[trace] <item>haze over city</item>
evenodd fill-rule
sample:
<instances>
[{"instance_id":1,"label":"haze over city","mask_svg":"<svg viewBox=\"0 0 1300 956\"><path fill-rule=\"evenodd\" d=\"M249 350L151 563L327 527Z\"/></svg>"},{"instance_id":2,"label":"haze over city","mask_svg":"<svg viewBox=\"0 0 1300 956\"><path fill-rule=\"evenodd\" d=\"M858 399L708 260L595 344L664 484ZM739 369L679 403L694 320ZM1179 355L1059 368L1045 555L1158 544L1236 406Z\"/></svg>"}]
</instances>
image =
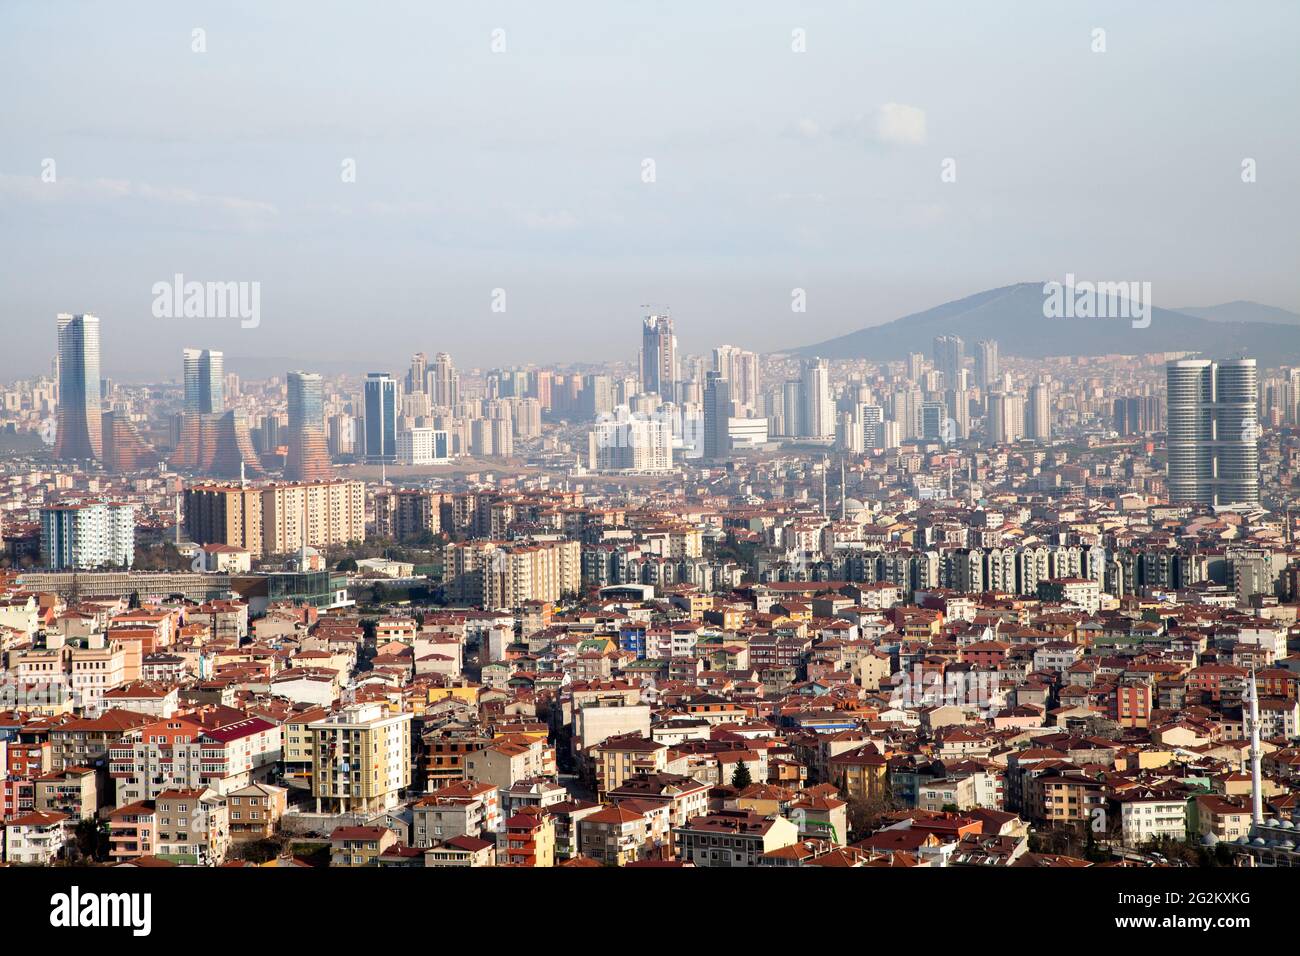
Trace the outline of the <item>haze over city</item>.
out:
<instances>
[{"instance_id":1,"label":"haze over city","mask_svg":"<svg viewBox=\"0 0 1300 956\"><path fill-rule=\"evenodd\" d=\"M105 321L105 372L138 381L198 336L231 356L393 363L418 348L447 349L472 366L499 360L634 360L625 343L644 303L671 303L689 351L732 340L762 352L805 345L1001 285L1084 276L1147 279L1162 308L1248 299L1298 312L1300 129L1285 120L1300 79L1291 39L1300 27L1295 4L1121 3L1063 7L1038 3L822 4L794 11L784 3L494 5L488 9L420 4L223 4L192 10L172 4L8 3L0 12L0 77L21 94L0 102L0 256L7 262L0 300L7 334L0 375L48 365L50 315L91 310ZM202 281L261 282L264 321L255 331L218 320L156 319L150 312L151 286L178 273ZM791 289L807 289L807 311L791 322ZM1258 162L1257 181L1241 182L1243 158ZM506 290L506 311L491 312L493 289ZM1106 29L1105 53L1091 50L1093 29ZM955 182L940 180L944 160L955 159ZM192 30L205 30L205 51L192 50ZM642 181L644 159L655 160L655 182ZM344 161L355 161L355 181L342 181ZM499 334L489 343L476 333L487 323Z\"/></svg>"}]
</instances>

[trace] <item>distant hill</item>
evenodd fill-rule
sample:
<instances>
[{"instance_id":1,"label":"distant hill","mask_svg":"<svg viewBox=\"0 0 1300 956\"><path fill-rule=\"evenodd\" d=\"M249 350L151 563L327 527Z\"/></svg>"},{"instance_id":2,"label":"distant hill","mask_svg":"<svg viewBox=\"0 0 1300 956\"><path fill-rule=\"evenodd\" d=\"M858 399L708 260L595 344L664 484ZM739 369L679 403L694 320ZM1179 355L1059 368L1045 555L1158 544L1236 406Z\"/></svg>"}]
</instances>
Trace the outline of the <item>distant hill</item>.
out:
<instances>
[{"instance_id":1,"label":"distant hill","mask_svg":"<svg viewBox=\"0 0 1300 956\"><path fill-rule=\"evenodd\" d=\"M1138 354L1193 350L1216 358L1255 357L1268 364L1300 360L1300 328L1289 328L1279 322L1216 320L1154 306L1149 327L1135 329L1128 318L1045 318L1043 283L1033 281L985 291L879 325L787 351L797 355L833 358L902 359L910 352L931 353L933 337L951 333L963 337L969 355L975 342L984 339L997 339L1002 354L1036 358L1065 355ZM1271 308L1253 303L1242 303L1256 310Z\"/></svg>"},{"instance_id":2,"label":"distant hill","mask_svg":"<svg viewBox=\"0 0 1300 956\"><path fill-rule=\"evenodd\" d=\"M1245 300L1238 300L1218 305L1201 307L1182 307L1175 311L1215 322L1250 322L1300 326L1300 314L1276 307Z\"/></svg>"}]
</instances>

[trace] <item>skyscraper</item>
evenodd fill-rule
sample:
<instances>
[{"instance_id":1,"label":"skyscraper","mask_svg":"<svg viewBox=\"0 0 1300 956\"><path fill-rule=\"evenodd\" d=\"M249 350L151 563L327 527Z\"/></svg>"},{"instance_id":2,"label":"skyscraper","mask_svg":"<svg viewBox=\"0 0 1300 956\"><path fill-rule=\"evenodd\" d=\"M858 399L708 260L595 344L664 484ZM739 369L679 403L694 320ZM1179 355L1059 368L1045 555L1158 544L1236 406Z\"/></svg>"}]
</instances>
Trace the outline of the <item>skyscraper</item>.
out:
<instances>
[{"instance_id":1,"label":"skyscraper","mask_svg":"<svg viewBox=\"0 0 1300 956\"><path fill-rule=\"evenodd\" d=\"M301 371L290 371L287 377L287 393L288 427L285 475L289 480L314 481L332 477L325 431L323 388L320 374Z\"/></svg>"},{"instance_id":2,"label":"skyscraper","mask_svg":"<svg viewBox=\"0 0 1300 956\"><path fill-rule=\"evenodd\" d=\"M58 314L57 319L59 396L54 457L66 460L99 459L102 455L102 429L99 318L89 314Z\"/></svg>"},{"instance_id":3,"label":"skyscraper","mask_svg":"<svg viewBox=\"0 0 1300 956\"><path fill-rule=\"evenodd\" d=\"M729 384L731 399L745 411L752 412L757 409L759 389L758 357L755 353L724 344L713 350L714 368L722 374Z\"/></svg>"},{"instance_id":4,"label":"skyscraper","mask_svg":"<svg viewBox=\"0 0 1300 956\"><path fill-rule=\"evenodd\" d=\"M975 375L976 385L982 390L986 392L991 388L1000 375L999 354L999 347L996 340L983 340L977 343L975 354Z\"/></svg>"},{"instance_id":5,"label":"skyscraper","mask_svg":"<svg viewBox=\"0 0 1300 956\"><path fill-rule=\"evenodd\" d=\"M183 371L185 395L184 411L207 414L224 412L224 364L222 352L205 349L185 348L183 352Z\"/></svg>"},{"instance_id":6,"label":"skyscraper","mask_svg":"<svg viewBox=\"0 0 1300 956\"><path fill-rule=\"evenodd\" d=\"M1051 437L1051 415L1050 392L1047 383L1036 383L1029 388L1026 407L1025 430L1025 437L1037 441L1048 441Z\"/></svg>"},{"instance_id":7,"label":"skyscraper","mask_svg":"<svg viewBox=\"0 0 1300 956\"><path fill-rule=\"evenodd\" d=\"M835 418L829 383L829 372L827 360L820 358L813 358L805 361L802 379L802 399L801 430L799 434L805 437L833 438L835 434Z\"/></svg>"},{"instance_id":8,"label":"skyscraper","mask_svg":"<svg viewBox=\"0 0 1300 956\"><path fill-rule=\"evenodd\" d=\"M988 395L988 410L986 418L986 437L989 444L1002 444L1018 441L1024 434L1025 410L1025 400L1023 394L1002 392L993 392Z\"/></svg>"},{"instance_id":9,"label":"skyscraper","mask_svg":"<svg viewBox=\"0 0 1300 956\"><path fill-rule=\"evenodd\" d=\"M454 408L459 401L459 377L449 353L439 352L435 357L434 367L427 372L428 388L432 404L437 407Z\"/></svg>"},{"instance_id":10,"label":"skyscraper","mask_svg":"<svg viewBox=\"0 0 1300 956\"><path fill-rule=\"evenodd\" d=\"M1257 412L1258 386L1256 362L1253 358L1218 362L1206 360L1178 360L1167 363L1168 488L1170 501L1184 501L1207 505L1258 505L1260 500L1258 439L1260 429Z\"/></svg>"},{"instance_id":11,"label":"skyscraper","mask_svg":"<svg viewBox=\"0 0 1300 956\"><path fill-rule=\"evenodd\" d=\"M364 398L365 413L364 432L364 456L367 463L392 463L396 462L397 383L388 373L370 372L365 383Z\"/></svg>"},{"instance_id":12,"label":"skyscraper","mask_svg":"<svg viewBox=\"0 0 1300 956\"><path fill-rule=\"evenodd\" d=\"M964 363L964 341L957 335L944 335L933 338L933 359L935 367L944 377L944 388L958 388L958 377Z\"/></svg>"},{"instance_id":13,"label":"skyscraper","mask_svg":"<svg viewBox=\"0 0 1300 956\"><path fill-rule=\"evenodd\" d=\"M412 356L411 364L406 377L406 392L410 394L427 391L427 374L428 366L426 353L418 352Z\"/></svg>"},{"instance_id":14,"label":"skyscraper","mask_svg":"<svg viewBox=\"0 0 1300 956\"><path fill-rule=\"evenodd\" d=\"M641 353L641 375L642 391L657 393L666 402L676 401L676 339L672 320L669 316L651 314L644 317Z\"/></svg>"},{"instance_id":15,"label":"skyscraper","mask_svg":"<svg viewBox=\"0 0 1300 956\"><path fill-rule=\"evenodd\" d=\"M803 412L802 381L790 381L784 383L781 394L782 419L780 433L790 437L798 436L804 433L803 424Z\"/></svg>"},{"instance_id":16,"label":"skyscraper","mask_svg":"<svg viewBox=\"0 0 1300 956\"><path fill-rule=\"evenodd\" d=\"M724 460L730 457L731 446L729 435L729 422L731 414L730 384L721 371L709 371L706 376L706 383L704 393L704 416L703 455L704 459L714 461Z\"/></svg>"}]
</instances>

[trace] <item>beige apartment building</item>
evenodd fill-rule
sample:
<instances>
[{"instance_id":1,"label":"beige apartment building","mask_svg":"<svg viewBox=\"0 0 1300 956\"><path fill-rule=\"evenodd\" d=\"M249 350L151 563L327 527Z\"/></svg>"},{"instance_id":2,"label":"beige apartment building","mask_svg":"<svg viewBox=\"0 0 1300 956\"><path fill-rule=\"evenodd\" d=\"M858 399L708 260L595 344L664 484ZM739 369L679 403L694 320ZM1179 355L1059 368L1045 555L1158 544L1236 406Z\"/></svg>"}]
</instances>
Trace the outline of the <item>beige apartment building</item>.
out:
<instances>
[{"instance_id":1,"label":"beige apartment building","mask_svg":"<svg viewBox=\"0 0 1300 956\"><path fill-rule=\"evenodd\" d=\"M531 601L557 601L563 594L579 592L581 588L581 543L565 540L510 546L488 541L450 543L444 549L444 578L450 599L458 601L468 601L485 608L517 608Z\"/></svg>"},{"instance_id":2,"label":"beige apartment building","mask_svg":"<svg viewBox=\"0 0 1300 956\"><path fill-rule=\"evenodd\" d=\"M254 558L262 555L262 512L260 491L254 487L220 484L204 484L186 488L184 492L184 523L189 536L198 544L218 543L244 549Z\"/></svg>"},{"instance_id":3,"label":"beige apartment building","mask_svg":"<svg viewBox=\"0 0 1300 956\"><path fill-rule=\"evenodd\" d=\"M311 792L316 801L316 812L374 812L389 809L397 804L401 791L410 785L411 726L413 715L408 713L386 716L380 704L349 705L324 719L308 725L312 736L312 763Z\"/></svg>"},{"instance_id":4,"label":"beige apartment building","mask_svg":"<svg viewBox=\"0 0 1300 956\"><path fill-rule=\"evenodd\" d=\"M185 526L192 539L202 545L216 543L246 550L253 558L268 554L286 554L299 550L303 544L316 548L365 539L365 491L363 482L339 479L315 482L279 483L258 487L218 484L201 484L185 489Z\"/></svg>"},{"instance_id":5,"label":"beige apartment building","mask_svg":"<svg viewBox=\"0 0 1300 956\"><path fill-rule=\"evenodd\" d=\"M296 551L304 545L317 548L365 539L365 484L359 481L333 480L319 482L271 485L261 490L263 552L270 554L283 554Z\"/></svg>"}]
</instances>

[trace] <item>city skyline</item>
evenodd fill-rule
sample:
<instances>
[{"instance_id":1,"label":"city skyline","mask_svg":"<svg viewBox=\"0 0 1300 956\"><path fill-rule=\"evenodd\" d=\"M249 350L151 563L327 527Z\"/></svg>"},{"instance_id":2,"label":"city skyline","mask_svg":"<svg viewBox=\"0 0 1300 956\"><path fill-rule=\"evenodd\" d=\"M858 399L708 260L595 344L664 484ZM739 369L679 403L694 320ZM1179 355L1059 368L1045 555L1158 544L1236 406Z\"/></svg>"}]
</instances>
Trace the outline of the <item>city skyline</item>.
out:
<instances>
[{"instance_id":1,"label":"city skyline","mask_svg":"<svg viewBox=\"0 0 1300 956\"><path fill-rule=\"evenodd\" d=\"M579 6L561 13L508 2L491 19L461 12L438 17L405 3L348 23L348 44L320 25L305 32L291 5L266 11L239 4L206 12L200 25L156 4L117 22L95 6L9 5L0 14L0 60L11 77L38 70L35 38L58 32L67 68L2 109L9 136L0 148L0 206L9 225L0 252L26 280L0 289L0 309L17 333L0 361L0 376L18 376L47 363L43 315L90 309L121 331L104 362L133 380L197 337L232 360L261 354L293 357L293 367L332 359L362 321L373 333L347 351L368 364L389 360L375 343L392 339L396 355L433 344L473 366L489 365L492 348L473 332L490 323L512 347L546 361L635 356L616 327L644 301L673 301L687 352L731 340L765 352L807 344L1014 281L1046 281L1067 274L1150 280L1162 308L1250 299L1300 312L1291 266L1300 254L1296 125L1276 121L1300 72L1283 38L1296 32L1300 11L1288 3L1257 4L1255 16L1203 3L1100 4L1084 15L1019 2L995 19L964 3L940 4L935 16L842 4L797 15L772 2L747 5L744 26L714 11L695 11L692 30L676 31L654 13ZM254 329L235 319L155 318L152 287L177 275L199 282L260 282L262 316ZM143 84L132 69L87 69L104 57L166 68L169 84ZM1163 108L1188 93L1188 55L1200 64L1195 112ZM339 85L323 62L372 63ZM51 266L71 256L96 267L57 276ZM269 64L300 77L298 91L280 89ZM654 49L671 49L677 70L657 71ZM806 290L807 312L791 314L792 289ZM373 62L380 41L407 53ZM642 182L643 160L655 160L655 182ZM204 52L194 52L192 30L204 29ZM1018 84L1018 70L1031 68L1040 81ZM1105 52L1093 52L1097 28L1106 30ZM947 159L956 160L956 181L942 179ZM1244 160L1258 173L1243 183Z\"/></svg>"}]
</instances>

